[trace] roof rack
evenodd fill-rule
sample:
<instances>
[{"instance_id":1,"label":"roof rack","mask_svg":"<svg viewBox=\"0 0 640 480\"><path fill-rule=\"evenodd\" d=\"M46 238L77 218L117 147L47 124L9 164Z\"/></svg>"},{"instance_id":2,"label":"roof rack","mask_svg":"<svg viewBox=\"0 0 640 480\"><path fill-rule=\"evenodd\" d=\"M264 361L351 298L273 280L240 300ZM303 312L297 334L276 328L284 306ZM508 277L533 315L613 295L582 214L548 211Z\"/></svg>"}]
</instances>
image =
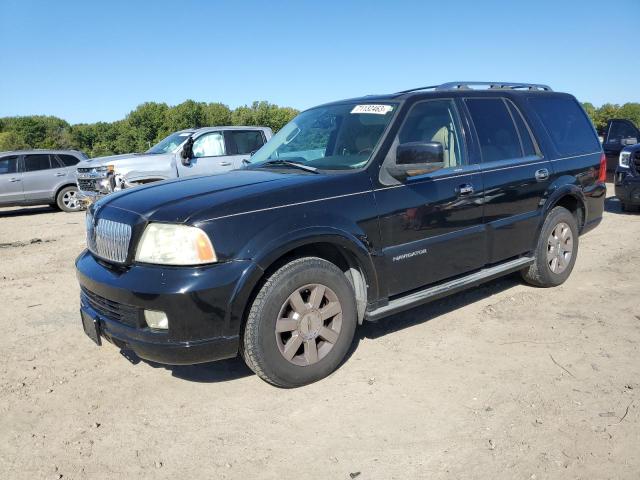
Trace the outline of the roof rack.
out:
<instances>
[{"instance_id":1,"label":"roof rack","mask_svg":"<svg viewBox=\"0 0 640 480\"><path fill-rule=\"evenodd\" d=\"M449 82L438 85L435 85L410 89L397 92L399 94L407 93L424 90L434 90L438 91L447 90L472 90L471 86L484 86L491 90L500 89L516 90L521 89L540 91L552 91L550 86L542 84L521 83L513 82L491 82L469 81L463 81L461 82Z\"/></svg>"}]
</instances>

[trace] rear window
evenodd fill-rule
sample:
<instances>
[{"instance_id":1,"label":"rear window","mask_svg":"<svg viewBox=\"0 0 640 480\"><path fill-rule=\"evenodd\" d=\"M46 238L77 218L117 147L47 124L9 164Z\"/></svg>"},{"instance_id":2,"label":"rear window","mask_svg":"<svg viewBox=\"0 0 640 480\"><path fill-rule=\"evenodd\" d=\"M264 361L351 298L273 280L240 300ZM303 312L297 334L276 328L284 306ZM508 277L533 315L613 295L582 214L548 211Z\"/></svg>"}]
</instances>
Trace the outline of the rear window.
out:
<instances>
[{"instance_id":1,"label":"rear window","mask_svg":"<svg viewBox=\"0 0 640 480\"><path fill-rule=\"evenodd\" d=\"M513 159L519 158L523 156L519 137L510 114L504 101L499 98L494 99L466 99L467 106L473 120L480 145L483 162L489 162Z\"/></svg>"},{"instance_id":2,"label":"rear window","mask_svg":"<svg viewBox=\"0 0 640 480\"><path fill-rule=\"evenodd\" d=\"M18 156L8 156L0 158L0 174L4 174L15 173L17 170L17 162Z\"/></svg>"},{"instance_id":3,"label":"rear window","mask_svg":"<svg viewBox=\"0 0 640 480\"><path fill-rule=\"evenodd\" d=\"M574 99L565 97L539 97L529 99L530 104L542 121L551 139L559 154L563 156L569 156L597 152L600 148L600 144L586 115Z\"/></svg>"},{"instance_id":4,"label":"rear window","mask_svg":"<svg viewBox=\"0 0 640 480\"><path fill-rule=\"evenodd\" d=\"M65 166L67 167L69 166L73 166L79 163L79 159L76 157L71 155L63 154L58 154L57 157L60 163Z\"/></svg>"}]
</instances>

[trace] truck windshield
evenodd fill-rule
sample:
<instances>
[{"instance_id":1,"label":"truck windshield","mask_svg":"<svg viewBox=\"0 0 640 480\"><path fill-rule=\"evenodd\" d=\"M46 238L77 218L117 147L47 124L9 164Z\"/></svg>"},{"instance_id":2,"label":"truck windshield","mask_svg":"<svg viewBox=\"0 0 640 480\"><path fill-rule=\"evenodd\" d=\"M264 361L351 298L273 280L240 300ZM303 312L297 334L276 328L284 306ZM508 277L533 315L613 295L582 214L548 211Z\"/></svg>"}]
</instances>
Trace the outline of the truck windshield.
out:
<instances>
[{"instance_id":1,"label":"truck windshield","mask_svg":"<svg viewBox=\"0 0 640 480\"><path fill-rule=\"evenodd\" d=\"M175 149L190 137L191 132L178 132L170 135L165 138L146 151L146 153L153 154L161 154L171 152Z\"/></svg>"},{"instance_id":2,"label":"truck windshield","mask_svg":"<svg viewBox=\"0 0 640 480\"><path fill-rule=\"evenodd\" d=\"M284 127L251 158L250 164L257 167L268 163L275 164L273 160L285 160L311 166L318 169L339 170L356 169L365 166L395 111L398 104L372 104L350 103L311 109L300 114Z\"/></svg>"}]
</instances>

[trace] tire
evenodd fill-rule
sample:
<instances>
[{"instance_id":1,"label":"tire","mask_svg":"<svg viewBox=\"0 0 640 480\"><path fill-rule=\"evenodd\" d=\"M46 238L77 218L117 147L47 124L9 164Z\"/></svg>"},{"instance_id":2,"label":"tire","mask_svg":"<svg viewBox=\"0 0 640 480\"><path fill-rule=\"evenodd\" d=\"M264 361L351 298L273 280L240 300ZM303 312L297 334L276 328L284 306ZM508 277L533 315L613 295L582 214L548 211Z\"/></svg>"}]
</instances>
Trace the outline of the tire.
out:
<instances>
[{"instance_id":1,"label":"tire","mask_svg":"<svg viewBox=\"0 0 640 480\"><path fill-rule=\"evenodd\" d=\"M534 263L522 271L522 275L525 281L533 285L544 288L557 286L565 282L571 273L577 257L579 241L579 233L576 218L566 209L562 207L555 207L548 214L543 225L534 254ZM570 256L566 255L570 249Z\"/></svg>"},{"instance_id":2,"label":"tire","mask_svg":"<svg viewBox=\"0 0 640 480\"><path fill-rule=\"evenodd\" d=\"M56 197L56 204L59 209L66 212L74 212L82 210L82 205L77 196L78 189L74 186L67 186L59 191Z\"/></svg>"},{"instance_id":3,"label":"tire","mask_svg":"<svg viewBox=\"0 0 640 480\"><path fill-rule=\"evenodd\" d=\"M289 388L301 386L317 381L331 374L342 362L352 343L357 322L356 303L353 288L343 272L332 263L316 257L305 257L291 261L272 274L260 289L252 304L245 326L242 355L248 365L260 378L278 387Z\"/></svg>"}]
</instances>

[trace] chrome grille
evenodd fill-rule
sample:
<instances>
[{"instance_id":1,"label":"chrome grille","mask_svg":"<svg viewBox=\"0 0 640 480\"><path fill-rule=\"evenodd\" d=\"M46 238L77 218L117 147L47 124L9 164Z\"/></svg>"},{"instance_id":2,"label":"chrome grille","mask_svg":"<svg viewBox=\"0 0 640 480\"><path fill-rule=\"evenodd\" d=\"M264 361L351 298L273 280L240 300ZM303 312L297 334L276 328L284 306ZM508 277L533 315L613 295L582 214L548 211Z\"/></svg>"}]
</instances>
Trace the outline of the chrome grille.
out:
<instances>
[{"instance_id":1,"label":"chrome grille","mask_svg":"<svg viewBox=\"0 0 640 480\"><path fill-rule=\"evenodd\" d=\"M95 186L95 180L82 179L78 179L77 182L79 189L85 191L97 191L97 189Z\"/></svg>"},{"instance_id":2,"label":"chrome grille","mask_svg":"<svg viewBox=\"0 0 640 480\"><path fill-rule=\"evenodd\" d=\"M92 215L87 213L86 223L87 229L87 245L90 251L101 258L118 263L124 263L127 259L130 240L131 238L131 226L126 224L105 219L98 219L97 223L94 223Z\"/></svg>"}]
</instances>

